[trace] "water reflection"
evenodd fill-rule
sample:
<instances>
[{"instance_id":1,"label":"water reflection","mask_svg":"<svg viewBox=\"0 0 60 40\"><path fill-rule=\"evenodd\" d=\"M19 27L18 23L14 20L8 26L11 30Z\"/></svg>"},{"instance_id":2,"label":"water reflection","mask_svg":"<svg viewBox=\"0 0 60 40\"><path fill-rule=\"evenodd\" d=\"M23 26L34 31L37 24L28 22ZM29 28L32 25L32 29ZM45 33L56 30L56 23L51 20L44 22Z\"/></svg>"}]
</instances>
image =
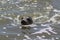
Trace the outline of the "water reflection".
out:
<instances>
[{"instance_id":1,"label":"water reflection","mask_svg":"<svg viewBox=\"0 0 60 40\"><path fill-rule=\"evenodd\" d=\"M8 38L17 38L17 39L20 39L23 40L23 39L27 39L27 40L29 39L32 40L32 39L34 40L36 38L36 39L39 39L39 40L47 37L48 38L47 36L52 36L53 33L55 35L55 34L58 34L56 32L54 32L54 29L51 27L52 24L51 23L47 21L47 23L46 22L43 23L42 21L41 23L38 23L39 21L35 21L37 19L39 20L41 17L36 17L35 18L33 17L34 23L30 25L25 25L25 28L24 27L22 28L22 26L20 25L20 21L19 18L20 16L17 15L17 17L14 18L12 16L8 17L8 15L5 16L3 15L3 16L1 16L1 18L5 18L4 20L3 19L0 20L1 22L0 23L3 22L3 24L5 24L5 26L1 25L2 27L1 27L1 33L0 34ZM5 19L8 19L8 21L7 20L5 22L3 22ZM3 20L2 22L1 20ZM7 24L6 22L8 22ZM9 21L11 21L9 22ZM21 38L20 38L21 37ZM49 38L50 38L50 37Z\"/></svg>"},{"instance_id":2,"label":"water reflection","mask_svg":"<svg viewBox=\"0 0 60 40\"><path fill-rule=\"evenodd\" d=\"M59 35L60 31L59 30L60 26L59 28L60 22L60 18L59 20L60 14L58 13L57 15L57 12L60 12L58 11L56 12L54 11L56 11L50 3L52 1L48 0L43 1L45 0L4 0L6 1L2 0L0 2L0 39L3 40L57 40L55 39L59 40L60 34ZM22 29L22 26L20 22L21 20L20 21L21 17L25 16L23 17L31 16L33 19L33 24L31 25L25 25L25 29L24 26ZM53 13L54 12L54 15Z\"/></svg>"}]
</instances>

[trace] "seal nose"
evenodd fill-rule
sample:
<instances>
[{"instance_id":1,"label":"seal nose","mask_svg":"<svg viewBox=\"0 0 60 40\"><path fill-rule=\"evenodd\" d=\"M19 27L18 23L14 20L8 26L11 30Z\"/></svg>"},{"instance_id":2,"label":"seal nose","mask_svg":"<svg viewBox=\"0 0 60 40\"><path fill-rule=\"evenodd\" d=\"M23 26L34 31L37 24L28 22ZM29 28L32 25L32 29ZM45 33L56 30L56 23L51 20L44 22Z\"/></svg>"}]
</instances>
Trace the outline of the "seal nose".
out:
<instances>
[{"instance_id":1,"label":"seal nose","mask_svg":"<svg viewBox=\"0 0 60 40\"><path fill-rule=\"evenodd\" d=\"M24 19L24 17L21 21L21 24L24 25L28 25L33 23L33 21L31 17L27 17L27 18Z\"/></svg>"}]
</instances>

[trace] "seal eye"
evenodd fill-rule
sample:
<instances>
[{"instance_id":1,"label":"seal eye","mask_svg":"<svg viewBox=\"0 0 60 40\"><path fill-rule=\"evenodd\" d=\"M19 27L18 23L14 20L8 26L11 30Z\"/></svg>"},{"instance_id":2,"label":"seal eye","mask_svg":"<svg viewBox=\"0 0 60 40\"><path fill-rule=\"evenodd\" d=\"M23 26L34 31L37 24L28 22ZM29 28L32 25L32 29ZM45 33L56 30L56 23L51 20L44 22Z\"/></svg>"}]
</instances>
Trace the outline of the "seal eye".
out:
<instances>
[{"instance_id":1,"label":"seal eye","mask_svg":"<svg viewBox=\"0 0 60 40\"><path fill-rule=\"evenodd\" d=\"M30 17L28 17L27 20L29 23L30 24L34 23L33 22L32 18Z\"/></svg>"}]
</instances>

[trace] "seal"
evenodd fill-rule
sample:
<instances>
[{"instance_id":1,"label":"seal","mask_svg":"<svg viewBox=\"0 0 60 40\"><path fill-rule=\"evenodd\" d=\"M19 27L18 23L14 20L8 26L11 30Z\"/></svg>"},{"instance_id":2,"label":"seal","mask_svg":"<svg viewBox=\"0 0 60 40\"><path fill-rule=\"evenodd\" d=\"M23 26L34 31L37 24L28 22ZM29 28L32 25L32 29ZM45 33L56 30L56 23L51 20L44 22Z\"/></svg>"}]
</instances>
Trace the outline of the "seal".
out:
<instances>
[{"instance_id":1,"label":"seal","mask_svg":"<svg viewBox=\"0 0 60 40\"><path fill-rule=\"evenodd\" d=\"M25 18L21 18L21 24L24 25L29 25L33 23L33 21L31 17L27 17Z\"/></svg>"}]
</instances>

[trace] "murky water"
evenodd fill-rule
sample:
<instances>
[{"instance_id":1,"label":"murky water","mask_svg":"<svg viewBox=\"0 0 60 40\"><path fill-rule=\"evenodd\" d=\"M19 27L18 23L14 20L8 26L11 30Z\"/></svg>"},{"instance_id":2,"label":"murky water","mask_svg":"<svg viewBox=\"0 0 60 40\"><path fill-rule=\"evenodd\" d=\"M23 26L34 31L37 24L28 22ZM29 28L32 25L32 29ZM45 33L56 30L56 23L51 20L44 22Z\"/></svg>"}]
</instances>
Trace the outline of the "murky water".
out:
<instances>
[{"instance_id":1,"label":"murky water","mask_svg":"<svg viewBox=\"0 0 60 40\"><path fill-rule=\"evenodd\" d=\"M0 40L60 40L60 10L57 9L59 9L59 5L56 4L60 4L59 3L59 2L55 0L0 0ZM34 24L28 25L24 25L27 27L29 28L26 28L22 29L22 26L20 22L21 20L20 21L21 17L25 16L23 17L31 16L32 17L34 22L32 23ZM54 5L58 5L56 6Z\"/></svg>"}]
</instances>

